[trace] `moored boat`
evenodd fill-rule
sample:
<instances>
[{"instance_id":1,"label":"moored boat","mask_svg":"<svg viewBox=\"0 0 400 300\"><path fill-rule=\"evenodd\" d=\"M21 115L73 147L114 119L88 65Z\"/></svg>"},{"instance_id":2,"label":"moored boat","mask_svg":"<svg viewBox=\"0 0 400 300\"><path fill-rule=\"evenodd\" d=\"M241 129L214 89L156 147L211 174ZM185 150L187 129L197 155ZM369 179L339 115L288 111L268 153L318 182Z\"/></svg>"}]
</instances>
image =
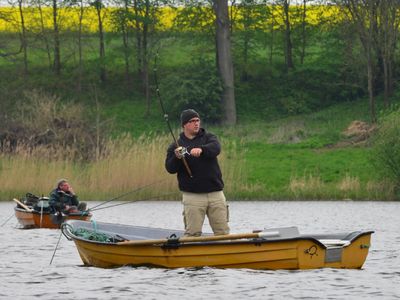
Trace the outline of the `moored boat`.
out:
<instances>
[{"instance_id":1,"label":"moored boat","mask_svg":"<svg viewBox=\"0 0 400 300\"><path fill-rule=\"evenodd\" d=\"M48 197L36 197L28 193L26 198L21 200L13 199L17 204L14 208L15 215L19 223L24 229L35 228L44 228L55 229L60 228L60 225L67 220L71 219L89 221L93 215L87 211L78 211L66 213L58 212L52 212L48 204Z\"/></svg>"},{"instance_id":2,"label":"moored boat","mask_svg":"<svg viewBox=\"0 0 400 300\"><path fill-rule=\"evenodd\" d=\"M169 268L192 267L244 268L259 269L304 269L325 268L351 268L358 269L362 267L368 254L372 231L357 231L339 234L329 234L301 235L296 227L289 227L268 229L258 232L232 234L219 236L207 235L199 237L183 237L183 231L96 222L88 222L73 220L69 220L61 226L63 234L69 239L73 240L84 264L104 268L118 267L127 265L136 266L151 266Z\"/></svg>"}]
</instances>

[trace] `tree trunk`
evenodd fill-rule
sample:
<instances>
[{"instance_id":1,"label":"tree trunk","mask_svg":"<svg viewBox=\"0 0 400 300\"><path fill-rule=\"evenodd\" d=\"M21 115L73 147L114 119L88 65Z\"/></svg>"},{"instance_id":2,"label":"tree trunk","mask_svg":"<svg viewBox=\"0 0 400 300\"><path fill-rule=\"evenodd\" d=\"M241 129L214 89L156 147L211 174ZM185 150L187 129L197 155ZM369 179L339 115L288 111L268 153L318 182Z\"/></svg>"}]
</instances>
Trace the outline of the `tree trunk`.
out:
<instances>
[{"instance_id":1,"label":"tree trunk","mask_svg":"<svg viewBox=\"0 0 400 300\"><path fill-rule=\"evenodd\" d=\"M102 14L102 1L100 0L96 5L97 14L98 18L99 41L99 56L100 66L99 70L100 74L99 74L101 83L106 81L105 56L105 52L104 35L102 17L101 12Z\"/></svg>"},{"instance_id":2,"label":"tree trunk","mask_svg":"<svg viewBox=\"0 0 400 300\"><path fill-rule=\"evenodd\" d=\"M149 22L145 21L143 25L143 33L142 40L143 40L141 53L143 54L142 63L143 61L142 78L144 92L146 99L146 104L147 108L146 111L146 115L150 115L151 101L150 93L149 76L149 72L148 67L149 69L148 58L148 40L149 28L148 23ZM146 4L145 9L145 20L148 20L149 20L150 16L150 1L146 0L145 3Z\"/></svg>"},{"instance_id":3,"label":"tree trunk","mask_svg":"<svg viewBox=\"0 0 400 300\"><path fill-rule=\"evenodd\" d=\"M374 32L374 28L376 28L376 9L374 6L375 0L368 0L362 5L356 0L344 0L345 7L349 12L351 16L352 20L356 27L358 31L359 36L362 46L364 50L364 54L367 62L367 81L369 102L370 116L371 122L374 123L376 122L376 117L374 93L374 71L373 50Z\"/></svg>"},{"instance_id":4,"label":"tree trunk","mask_svg":"<svg viewBox=\"0 0 400 300\"><path fill-rule=\"evenodd\" d=\"M23 8L23 0L19 0L18 3L20 17L21 25L21 30L20 37L23 53L23 57L24 57L23 61L24 65L24 75L26 76L28 73L28 68L27 49L27 43L26 30L24 17Z\"/></svg>"},{"instance_id":5,"label":"tree trunk","mask_svg":"<svg viewBox=\"0 0 400 300\"><path fill-rule=\"evenodd\" d=\"M53 0L53 24L54 44L54 65L53 63L54 72L58 75L60 74L61 70L61 65L60 44L59 34L58 21L58 11L57 0Z\"/></svg>"},{"instance_id":6,"label":"tree trunk","mask_svg":"<svg viewBox=\"0 0 400 300\"><path fill-rule=\"evenodd\" d=\"M136 55L137 59L137 73L139 77L141 77L142 71L142 40L140 22L140 14L138 0L134 0L135 23L136 33L136 47L137 51Z\"/></svg>"},{"instance_id":7,"label":"tree trunk","mask_svg":"<svg viewBox=\"0 0 400 300\"><path fill-rule=\"evenodd\" d=\"M82 88L83 63L82 44L82 30L83 22L82 24L83 18L84 9L83 4L83 0L81 0L80 3L79 17L78 30L78 53L79 57L78 66L78 79L77 88L79 92L80 92Z\"/></svg>"},{"instance_id":8,"label":"tree trunk","mask_svg":"<svg viewBox=\"0 0 400 300\"><path fill-rule=\"evenodd\" d=\"M393 90L393 68L394 54L396 49L398 32L399 24L399 20L397 13L399 9L399 5L398 1L388 0L379 2L379 6L378 8L379 12L380 28L379 32L380 34L380 38L378 43L378 47L383 48L380 50L383 67L384 95L384 103L385 107L389 107L390 103L390 96L392 96Z\"/></svg>"},{"instance_id":9,"label":"tree trunk","mask_svg":"<svg viewBox=\"0 0 400 300\"><path fill-rule=\"evenodd\" d=\"M125 77L127 88L131 87L130 86L130 76L129 71L130 73L129 54L129 38L128 19L127 17L129 13L128 2L128 0L124 0L124 6L125 16L123 24L122 33L124 51L125 69Z\"/></svg>"},{"instance_id":10,"label":"tree trunk","mask_svg":"<svg viewBox=\"0 0 400 300\"><path fill-rule=\"evenodd\" d=\"M302 39L301 49L300 60L300 64L303 64L304 62L305 57L306 41L306 8L307 0L303 0L302 19L302 35L301 33Z\"/></svg>"},{"instance_id":11,"label":"tree trunk","mask_svg":"<svg viewBox=\"0 0 400 300\"><path fill-rule=\"evenodd\" d=\"M368 89L371 120L372 123L376 123L377 119L376 118L375 104L374 93L374 77L372 57L372 48L374 29L376 24L375 23L376 20L374 7L372 3L374 0L369 0L369 21L368 36L366 42L367 53L368 81Z\"/></svg>"},{"instance_id":12,"label":"tree trunk","mask_svg":"<svg viewBox=\"0 0 400 300\"><path fill-rule=\"evenodd\" d=\"M272 65L273 58L274 44L275 38L274 40L275 34L274 26L275 24L275 20L272 13L271 15L272 19L272 21L270 27L270 33L271 35L270 39L269 56L269 64Z\"/></svg>"},{"instance_id":13,"label":"tree trunk","mask_svg":"<svg viewBox=\"0 0 400 300\"><path fill-rule=\"evenodd\" d=\"M50 48L48 39L44 24L43 10L42 9L41 3L42 2L38 1L38 8L40 16L40 21L42 38L45 44L49 68L51 71L52 65L52 60Z\"/></svg>"},{"instance_id":14,"label":"tree trunk","mask_svg":"<svg viewBox=\"0 0 400 300\"><path fill-rule=\"evenodd\" d=\"M214 0L213 6L216 17L216 39L217 65L223 88L222 97L222 104L223 114L222 123L226 125L235 125L237 121L236 110L234 87L234 81L233 68L230 45L230 31L228 9L228 0Z\"/></svg>"},{"instance_id":15,"label":"tree trunk","mask_svg":"<svg viewBox=\"0 0 400 300\"><path fill-rule=\"evenodd\" d=\"M389 69L388 71L389 66L388 62L386 58L387 57L383 57L383 61L384 83L384 105L387 109L389 106Z\"/></svg>"},{"instance_id":16,"label":"tree trunk","mask_svg":"<svg viewBox=\"0 0 400 300\"><path fill-rule=\"evenodd\" d=\"M287 71L288 71L294 68L292 53L291 31L291 26L290 22L289 9L290 4L289 3L290 0L284 0L283 5L284 14L285 34L285 59Z\"/></svg>"},{"instance_id":17,"label":"tree trunk","mask_svg":"<svg viewBox=\"0 0 400 300\"><path fill-rule=\"evenodd\" d=\"M370 114L370 118L372 123L376 123L376 118L375 103L373 85L374 87L373 80L373 67L371 58L369 56L368 60L367 64L368 64L367 68L368 78L368 90L369 100Z\"/></svg>"}]
</instances>

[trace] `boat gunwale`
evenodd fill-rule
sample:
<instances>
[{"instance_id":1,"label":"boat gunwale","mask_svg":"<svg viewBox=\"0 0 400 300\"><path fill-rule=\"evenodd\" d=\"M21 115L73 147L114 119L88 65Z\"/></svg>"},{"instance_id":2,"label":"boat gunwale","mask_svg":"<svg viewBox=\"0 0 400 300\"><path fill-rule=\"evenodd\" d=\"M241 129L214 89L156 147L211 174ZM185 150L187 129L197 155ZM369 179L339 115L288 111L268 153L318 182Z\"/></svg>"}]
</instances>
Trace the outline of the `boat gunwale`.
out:
<instances>
[{"instance_id":1,"label":"boat gunwale","mask_svg":"<svg viewBox=\"0 0 400 300\"><path fill-rule=\"evenodd\" d=\"M71 240L77 240L93 244L106 245L110 246L135 247L151 246L152 247L177 248L185 246L207 246L226 245L249 244L261 244L277 242L304 241L311 241L326 249L330 247L311 235L301 235L293 237L263 238L255 238L244 240L199 241L197 242L179 242L179 238L171 238L169 244L168 237L166 242L162 243L157 243L146 245L126 245L85 239L76 235L71 232L66 224L73 228L77 228L68 223L76 220L70 220L62 224L61 229L64 235ZM365 235L371 235L375 231L369 230L367 231L360 231L348 240L350 244L344 247L344 248L348 246L357 239ZM157 228L141 226L134 226L138 227L156 229L160 229L162 228ZM114 231L114 235L118 235L123 238L123 235L120 235ZM132 225L113 224L113 225L130 226ZM104 233L101 229L96 232ZM68 234L64 233L64 228L68 232ZM358 231L350 232L348 233L351 234ZM112 224L110 223L102 223L105 224Z\"/></svg>"},{"instance_id":2,"label":"boat gunwale","mask_svg":"<svg viewBox=\"0 0 400 300\"><path fill-rule=\"evenodd\" d=\"M23 208L18 207L14 207L14 210L22 213L31 214L35 214L42 215L40 214L47 215L54 215L54 213L47 211L43 211L43 212L35 210L29 211L28 211ZM89 212L79 213L72 212L65 216L84 216L84 217L88 216L92 216L92 213Z\"/></svg>"}]
</instances>

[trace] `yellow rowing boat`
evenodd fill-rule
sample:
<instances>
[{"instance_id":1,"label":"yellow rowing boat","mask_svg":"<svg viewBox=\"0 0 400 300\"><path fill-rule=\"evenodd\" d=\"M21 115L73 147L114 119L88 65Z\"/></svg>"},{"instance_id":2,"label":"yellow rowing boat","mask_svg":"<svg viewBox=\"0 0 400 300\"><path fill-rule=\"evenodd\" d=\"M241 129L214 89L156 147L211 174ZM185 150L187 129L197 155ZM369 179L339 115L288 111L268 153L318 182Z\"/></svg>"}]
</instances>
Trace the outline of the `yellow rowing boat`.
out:
<instances>
[{"instance_id":1,"label":"yellow rowing boat","mask_svg":"<svg viewBox=\"0 0 400 300\"><path fill-rule=\"evenodd\" d=\"M125 266L151 266L169 268L194 267L243 268L276 270L281 269L345 268L358 269L363 266L369 251L372 231L358 231L340 234L327 234L301 235L296 227L290 227L269 229L257 232L233 234L218 236L207 235L200 237L184 237L182 231L127 225L69 220L61 226L63 234L69 239L74 241L80 256L85 265L107 268Z\"/></svg>"}]
</instances>

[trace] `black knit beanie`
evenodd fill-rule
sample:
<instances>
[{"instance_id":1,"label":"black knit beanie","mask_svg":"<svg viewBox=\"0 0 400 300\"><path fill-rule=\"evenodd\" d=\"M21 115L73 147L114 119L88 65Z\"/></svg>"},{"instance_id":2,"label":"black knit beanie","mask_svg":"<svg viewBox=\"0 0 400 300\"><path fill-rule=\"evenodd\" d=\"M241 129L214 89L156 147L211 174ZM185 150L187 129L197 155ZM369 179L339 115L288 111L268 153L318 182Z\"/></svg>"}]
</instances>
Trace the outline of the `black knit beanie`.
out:
<instances>
[{"instance_id":1,"label":"black knit beanie","mask_svg":"<svg viewBox=\"0 0 400 300\"><path fill-rule=\"evenodd\" d=\"M192 109L189 109L182 111L181 116L181 123L182 127L184 125L193 118L196 117L200 118L199 114L194 110Z\"/></svg>"}]
</instances>

